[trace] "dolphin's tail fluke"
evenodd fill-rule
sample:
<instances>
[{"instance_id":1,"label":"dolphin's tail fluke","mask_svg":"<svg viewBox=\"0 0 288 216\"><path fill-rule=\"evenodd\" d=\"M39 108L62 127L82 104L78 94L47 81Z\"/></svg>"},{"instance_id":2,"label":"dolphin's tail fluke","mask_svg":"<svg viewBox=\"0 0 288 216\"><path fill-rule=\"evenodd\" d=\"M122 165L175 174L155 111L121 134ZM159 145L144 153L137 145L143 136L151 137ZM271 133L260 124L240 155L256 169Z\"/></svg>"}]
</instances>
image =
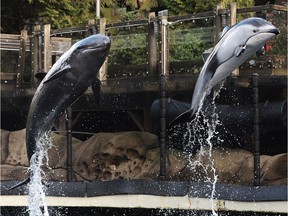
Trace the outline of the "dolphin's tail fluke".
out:
<instances>
[{"instance_id":1,"label":"dolphin's tail fluke","mask_svg":"<svg viewBox=\"0 0 288 216\"><path fill-rule=\"evenodd\" d=\"M30 181L30 177L25 180L15 185L8 189L9 191L24 185L28 184Z\"/></svg>"}]
</instances>

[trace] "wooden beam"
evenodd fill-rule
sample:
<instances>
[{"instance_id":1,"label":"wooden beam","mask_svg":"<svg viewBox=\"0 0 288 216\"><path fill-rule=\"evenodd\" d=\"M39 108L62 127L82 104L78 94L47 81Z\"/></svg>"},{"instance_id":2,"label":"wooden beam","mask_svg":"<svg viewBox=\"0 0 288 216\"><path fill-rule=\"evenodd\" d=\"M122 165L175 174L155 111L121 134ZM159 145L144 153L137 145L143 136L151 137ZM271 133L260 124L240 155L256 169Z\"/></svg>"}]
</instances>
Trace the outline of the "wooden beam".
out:
<instances>
[{"instance_id":1,"label":"wooden beam","mask_svg":"<svg viewBox=\"0 0 288 216\"><path fill-rule=\"evenodd\" d=\"M50 24L46 25L44 25L43 28L44 35L43 42L43 68L44 72L48 72L52 66L51 46L50 32L51 30Z\"/></svg>"},{"instance_id":2,"label":"wooden beam","mask_svg":"<svg viewBox=\"0 0 288 216\"><path fill-rule=\"evenodd\" d=\"M157 55L157 48L156 50L157 44L157 33L159 33L155 31L159 28L156 28L155 30L155 24L157 25L159 24L153 21L151 21L155 18L155 14L154 12L149 14L148 32L147 34L148 56L148 70L150 75L157 75L157 60L158 62Z\"/></svg>"},{"instance_id":3,"label":"wooden beam","mask_svg":"<svg viewBox=\"0 0 288 216\"><path fill-rule=\"evenodd\" d=\"M228 9L229 13L228 14L229 18L228 22L229 20L229 25L232 26L236 24L237 22L237 3L235 2L228 4ZM231 75L234 76L239 76L239 68L236 68L232 73Z\"/></svg>"},{"instance_id":4,"label":"wooden beam","mask_svg":"<svg viewBox=\"0 0 288 216\"><path fill-rule=\"evenodd\" d=\"M220 14L220 10L224 9L222 4L218 4L216 7L215 12L214 27L215 25L214 32L214 44L216 44L218 42L219 38L219 34L222 30L223 29L222 22L222 14Z\"/></svg>"},{"instance_id":5,"label":"wooden beam","mask_svg":"<svg viewBox=\"0 0 288 216\"><path fill-rule=\"evenodd\" d=\"M105 61L99 71L99 77L100 81L102 81L107 80L108 74L108 56L105 60ZM106 33L106 18L101 18L99 21L99 33L103 35L107 34Z\"/></svg>"},{"instance_id":6,"label":"wooden beam","mask_svg":"<svg viewBox=\"0 0 288 216\"><path fill-rule=\"evenodd\" d=\"M41 54L39 48L39 41L38 36L40 29L41 31L41 26L39 25L37 25L33 27L32 39L31 44L31 53L32 69L31 80L35 86L38 82L37 78L35 76L39 71L40 66L41 62L39 62L39 55Z\"/></svg>"},{"instance_id":7,"label":"wooden beam","mask_svg":"<svg viewBox=\"0 0 288 216\"><path fill-rule=\"evenodd\" d=\"M28 34L27 30L23 30L21 31L20 40L20 46L19 55L18 64L17 81L17 88L19 84L20 85L23 80L25 68L26 50L26 43L28 38Z\"/></svg>"}]
</instances>

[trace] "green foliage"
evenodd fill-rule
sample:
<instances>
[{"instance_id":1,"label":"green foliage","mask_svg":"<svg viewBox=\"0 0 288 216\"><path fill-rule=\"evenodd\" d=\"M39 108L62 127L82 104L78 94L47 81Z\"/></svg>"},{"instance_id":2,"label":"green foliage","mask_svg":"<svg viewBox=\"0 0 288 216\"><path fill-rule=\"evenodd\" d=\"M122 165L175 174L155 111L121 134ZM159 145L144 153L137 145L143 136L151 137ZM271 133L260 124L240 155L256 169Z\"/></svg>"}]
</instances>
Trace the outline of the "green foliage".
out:
<instances>
[{"instance_id":1,"label":"green foliage","mask_svg":"<svg viewBox=\"0 0 288 216\"><path fill-rule=\"evenodd\" d=\"M214 44L210 40L205 38L207 33L204 32L208 31L208 34L211 33L208 29L203 30L202 28L195 28L191 31L184 30L179 30L170 31L170 35L174 34L175 36L174 37L178 39L173 42L174 41L170 41L170 53L169 57L170 57L169 61L195 61L202 60L202 54L206 49L211 47Z\"/></svg>"},{"instance_id":2,"label":"green foliage","mask_svg":"<svg viewBox=\"0 0 288 216\"><path fill-rule=\"evenodd\" d=\"M254 0L221 0L220 3L225 7L227 7L228 4L234 2L238 3L237 4L237 7L241 8L250 7L254 5Z\"/></svg>"},{"instance_id":3,"label":"green foliage","mask_svg":"<svg viewBox=\"0 0 288 216\"><path fill-rule=\"evenodd\" d=\"M1 11L2 21L5 20L6 22L2 22L2 32L7 33L19 33L22 29L38 24L45 24L50 23L52 28L59 28L75 26L83 25L89 19L95 18L95 5L93 5L91 0L83 0L79 1L73 0L51 0L47 1L41 0L12 0L1 2Z\"/></svg>"},{"instance_id":4,"label":"green foliage","mask_svg":"<svg viewBox=\"0 0 288 216\"><path fill-rule=\"evenodd\" d=\"M248 7L253 5L254 4L254 0L192 0L194 1L188 0L162 0L162 2L161 6L169 10L169 14L175 15L179 15L195 13L208 11L212 11L218 4L223 4L226 8L227 4L234 2L237 2L238 7L242 8L243 7Z\"/></svg>"}]
</instances>

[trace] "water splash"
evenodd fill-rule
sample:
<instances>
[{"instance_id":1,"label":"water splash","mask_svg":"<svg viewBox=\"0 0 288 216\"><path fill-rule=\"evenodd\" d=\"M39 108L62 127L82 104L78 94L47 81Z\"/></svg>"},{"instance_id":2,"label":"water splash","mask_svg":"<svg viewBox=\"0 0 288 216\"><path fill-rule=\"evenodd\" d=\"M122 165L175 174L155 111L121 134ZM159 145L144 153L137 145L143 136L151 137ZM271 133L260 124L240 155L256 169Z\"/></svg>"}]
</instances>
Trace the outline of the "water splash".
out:
<instances>
[{"instance_id":1,"label":"water splash","mask_svg":"<svg viewBox=\"0 0 288 216\"><path fill-rule=\"evenodd\" d=\"M204 179L198 179L200 180L204 180L204 182L211 184L212 188L210 196L211 207L212 215L216 216L219 214L215 211L216 207L216 202L215 204L214 199L216 192L216 185L218 177L215 167L214 160L212 156L213 145L223 142L217 135L218 133L216 129L220 122L218 118L218 114L215 112L216 108L215 101L216 97L218 96L221 89L222 85L215 90L214 88L213 96L211 101L208 102L210 103L203 111L202 107L204 102L207 102L207 100L204 101L204 96L201 101L200 106L197 112L195 118L191 122L187 123L187 131L185 134L185 139L187 143L185 146L185 151L190 152L189 156L189 166L191 170L199 171L199 166L204 175ZM197 159L194 154L195 150L198 150Z\"/></svg>"},{"instance_id":2,"label":"water splash","mask_svg":"<svg viewBox=\"0 0 288 216\"><path fill-rule=\"evenodd\" d=\"M48 168L48 150L52 145L48 133L46 133L38 140L37 144L37 148L36 151L33 155L30 160L30 165L29 169L30 177L29 190L28 207L29 215L32 216L41 216L39 215L47 216L49 215L48 211L48 207L45 201L45 185L43 185L43 179L45 176L45 174L43 170L43 165L47 165Z\"/></svg>"}]
</instances>

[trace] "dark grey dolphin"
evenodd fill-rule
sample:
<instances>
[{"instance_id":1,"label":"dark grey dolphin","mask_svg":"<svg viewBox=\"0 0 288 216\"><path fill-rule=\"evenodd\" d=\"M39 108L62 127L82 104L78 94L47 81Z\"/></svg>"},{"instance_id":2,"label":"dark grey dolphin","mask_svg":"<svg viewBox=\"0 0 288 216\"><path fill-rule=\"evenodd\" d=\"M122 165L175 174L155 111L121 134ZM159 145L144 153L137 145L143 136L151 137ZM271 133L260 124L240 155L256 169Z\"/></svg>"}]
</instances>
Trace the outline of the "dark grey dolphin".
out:
<instances>
[{"instance_id":1,"label":"dark grey dolphin","mask_svg":"<svg viewBox=\"0 0 288 216\"><path fill-rule=\"evenodd\" d=\"M35 93L30 106L26 126L26 141L27 153L29 161L37 149L37 143L44 134L50 131L55 120L74 102L84 93L91 84L95 83L100 83L96 76L98 72L109 52L110 46L110 39L107 37L99 34L97 35L93 35L77 42L66 52L60 57L47 74L38 87ZM12 189L28 182L29 178L27 180L11 188Z\"/></svg>"},{"instance_id":2,"label":"dark grey dolphin","mask_svg":"<svg viewBox=\"0 0 288 216\"><path fill-rule=\"evenodd\" d=\"M252 17L244 20L235 25L228 30L226 28L224 33L208 57L200 73L195 86L190 110L180 115L177 119L181 117L181 119L187 118L186 121L195 114L199 107L201 108L201 104L207 94L209 94L212 88L221 81L223 81L232 71L238 67L261 48L266 42L279 33L279 30L269 22L261 18Z\"/></svg>"}]
</instances>

